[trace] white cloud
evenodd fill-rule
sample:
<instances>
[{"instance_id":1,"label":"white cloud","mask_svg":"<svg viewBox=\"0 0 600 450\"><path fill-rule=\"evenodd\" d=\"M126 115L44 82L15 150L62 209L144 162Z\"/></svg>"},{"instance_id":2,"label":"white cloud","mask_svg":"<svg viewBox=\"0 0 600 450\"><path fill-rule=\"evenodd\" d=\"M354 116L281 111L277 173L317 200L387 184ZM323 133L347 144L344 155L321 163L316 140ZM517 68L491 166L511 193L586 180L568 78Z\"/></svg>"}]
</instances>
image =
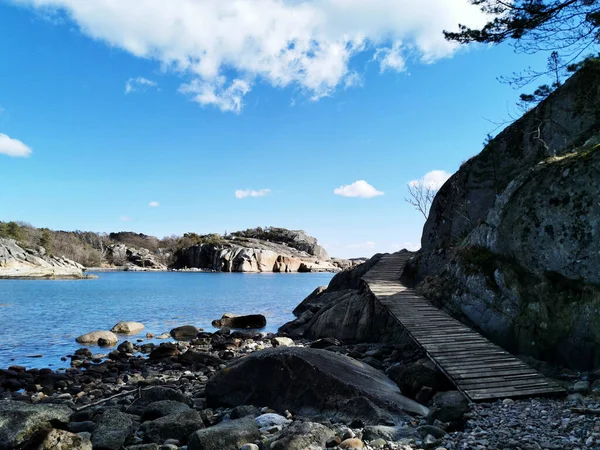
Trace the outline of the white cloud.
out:
<instances>
[{"instance_id":1,"label":"white cloud","mask_svg":"<svg viewBox=\"0 0 600 450\"><path fill-rule=\"evenodd\" d=\"M30 156L32 152L31 148L26 145L22 142L16 139L10 138L8 135L0 133L0 154L7 155L13 157L26 157Z\"/></svg>"},{"instance_id":2,"label":"white cloud","mask_svg":"<svg viewBox=\"0 0 600 450\"><path fill-rule=\"evenodd\" d=\"M130 217L126 216L121 216L120 219L122 221L128 222L134 220Z\"/></svg>"},{"instance_id":3,"label":"white cloud","mask_svg":"<svg viewBox=\"0 0 600 450\"><path fill-rule=\"evenodd\" d=\"M143 77L138 77L134 78L130 78L126 83L125 90L125 95L133 92L137 92L144 91L148 88L157 86L157 83L151 80L147 79Z\"/></svg>"},{"instance_id":4,"label":"white cloud","mask_svg":"<svg viewBox=\"0 0 600 450\"><path fill-rule=\"evenodd\" d=\"M257 80L279 87L291 86L300 89L312 100L331 95L340 87L352 85L356 74L350 67L351 60L360 53L377 51L382 70L403 70L408 59L427 63L452 55L459 45L445 41L441 32L445 29L456 29L459 22L473 27L484 24L487 18L468 0L239 0L235 1L191 0L164 1L150 0L13 0L16 4L31 5L42 11L55 10L77 24L83 34L124 50L138 57L156 60L166 70L173 70L192 80L181 88L202 105L212 105L227 111L239 111L243 105L242 99Z\"/></svg>"},{"instance_id":5,"label":"white cloud","mask_svg":"<svg viewBox=\"0 0 600 450\"><path fill-rule=\"evenodd\" d=\"M149 207L153 207L153 208L161 206L160 205L160 203L156 201L152 201L149 203Z\"/></svg>"},{"instance_id":6,"label":"white cloud","mask_svg":"<svg viewBox=\"0 0 600 450\"><path fill-rule=\"evenodd\" d=\"M204 106L208 105L212 105L224 112L231 112L240 113L243 106L243 97L251 90L251 86L247 81L239 79L235 79L229 86L225 87L226 78L222 76L212 81L204 81L197 79L193 80L189 84L185 84L180 87L180 92L191 95L192 100Z\"/></svg>"},{"instance_id":7,"label":"white cloud","mask_svg":"<svg viewBox=\"0 0 600 450\"><path fill-rule=\"evenodd\" d=\"M348 185L343 185L338 188L334 189L334 194L347 197L371 198L374 197L384 195L384 193L376 189L364 180L360 180Z\"/></svg>"},{"instance_id":8,"label":"white cloud","mask_svg":"<svg viewBox=\"0 0 600 450\"><path fill-rule=\"evenodd\" d=\"M404 249L415 252L416 251L417 251L421 248L421 244L419 243L405 242L402 244L396 243L392 244L392 249L393 247L394 251L398 251Z\"/></svg>"},{"instance_id":9,"label":"white cloud","mask_svg":"<svg viewBox=\"0 0 600 450\"><path fill-rule=\"evenodd\" d=\"M418 180L413 180L409 182L409 186L414 187L418 187L422 186L429 189L434 190L439 190L442 186L451 176L451 174L445 171L441 170L434 170L427 173L422 179Z\"/></svg>"},{"instance_id":10,"label":"white cloud","mask_svg":"<svg viewBox=\"0 0 600 450\"><path fill-rule=\"evenodd\" d=\"M380 65L380 72L382 73L387 70L391 70L401 72L406 69L406 60L403 54L402 42L396 42L390 47L378 48L375 52L373 59L375 61L379 61Z\"/></svg>"},{"instance_id":11,"label":"white cloud","mask_svg":"<svg viewBox=\"0 0 600 450\"><path fill-rule=\"evenodd\" d=\"M236 190L235 193L236 198L241 199L248 197L260 197L268 195L272 191L269 189L251 190L247 189L249 190Z\"/></svg>"}]
</instances>

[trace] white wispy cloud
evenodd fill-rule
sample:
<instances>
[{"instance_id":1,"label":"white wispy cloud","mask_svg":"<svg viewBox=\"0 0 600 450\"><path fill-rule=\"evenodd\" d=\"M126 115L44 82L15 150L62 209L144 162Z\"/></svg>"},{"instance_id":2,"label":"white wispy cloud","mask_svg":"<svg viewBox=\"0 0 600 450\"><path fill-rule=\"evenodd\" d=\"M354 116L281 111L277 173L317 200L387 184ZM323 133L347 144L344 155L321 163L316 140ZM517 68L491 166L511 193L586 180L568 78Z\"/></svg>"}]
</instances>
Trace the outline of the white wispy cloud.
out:
<instances>
[{"instance_id":1,"label":"white wispy cloud","mask_svg":"<svg viewBox=\"0 0 600 450\"><path fill-rule=\"evenodd\" d=\"M226 111L238 112L243 106L243 97L249 93L253 84L260 80L275 87L293 86L313 100L332 95L340 87L355 85L357 75L350 69L352 59L361 53L377 51L382 70L402 70L408 60L430 62L452 55L459 46L444 39L442 29L456 29L458 22L472 27L483 25L488 18L468 0L318 0L302 1L280 0L245 0L231 1L197 0L160 1L152 0L93 0L12 0L18 4L29 5L41 11L61 11L66 19L75 22L83 34L124 50L138 57L157 60L162 68L181 74L191 80L181 89L201 105L211 105Z\"/></svg>"},{"instance_id":2,"label":"white wispy cloud","mask_svg":"<svg viewBox=\"0 0 600 450\"><path fill-rule=\"evenodd\" d=\"M122 221L128 222L134 220L131 217L127 216L121 216L120 219Z\"/></svg>"},{"instance_id":3,"label":"white wispy cloud","mask_svg":"<svg viewBox=\"0 0 600 450\"><path fill-rule=\"evenodd\" d=\"M409 186L414 187L423 187L434 190L439 190L443 185L451 176L451 174L445 171L441 170L434 170L429 172L422 178L418 180L413 180L409 182Z\"/></svg>"},{"instance_id":4,"label":"white wispy cloud","mask_svg":"<svg viewBox=\"0 0 600 450\"><path fill-rule=\"evenodd\" d=\"M236 190L235 193L236 198L241 199L248 197L260 197L265 196L271 193L271 189L267 189L253 190L248 189L246 190Z\"/></svg>"},{"instance_id":5,"label":"white wispy cloud","mask_svg":"<svg viewBox=\"0 0 600 450\"><path fill-rule=\"evenodd\" d=\"M143 77L134 77L136 78L131 78L126 82L125 89L125 95L134 92L138 92L146 90L147 88L156 87L157 83L151 80L147 79Z\"/></svg>"},{"instance_id":6,"label":"white wispy cloud","mask_svg":"<svg viewBox=\"0 0 600 450\"><path fill-rule=\"evenodd\" d=\"M153 208L161 206L159 205L161 204L157 201L152 201L149 203L149 207L153 207Z\"/></svg>"},{"instance_id":7,"label":"white wispy cloud","mask_svg":"<svg viewBox=\"0 0 600 450\"><path fill-rule=\"evenodd\" d=\"M26 145L21 141L16 139L10 138L8 135L0 133L0 154L8 155L12 157L26 157L30 156L32 152L31 148Z\"/></svg>"},{"instance_id":8,"label":"white wispy cloud","mask_svg":"<svg viewBox=\"0 0 600 450\"><path fill-rule=\"evenodd\" d=\"M380 62L380 72L382 73L387 70L391 70L399 72L403 72L406 68L406 60L403 54L404 50L401 42L396 42L390 47L378 48L375 52L372 60Z\"/></svg>"},{"instance_id":9,"label":"white wispy cloud","mask_svg":"<svg viewBox=\"0 0 600 450\"><path fill-rule=\"evenodd\" d=\"M379 191L372 186L364 180L359 180L349 185L343 185L338 188L334 189L334 194L347 197L372 198L378 196L384 195L384 192Z\"/></svg>"}]
</instances>

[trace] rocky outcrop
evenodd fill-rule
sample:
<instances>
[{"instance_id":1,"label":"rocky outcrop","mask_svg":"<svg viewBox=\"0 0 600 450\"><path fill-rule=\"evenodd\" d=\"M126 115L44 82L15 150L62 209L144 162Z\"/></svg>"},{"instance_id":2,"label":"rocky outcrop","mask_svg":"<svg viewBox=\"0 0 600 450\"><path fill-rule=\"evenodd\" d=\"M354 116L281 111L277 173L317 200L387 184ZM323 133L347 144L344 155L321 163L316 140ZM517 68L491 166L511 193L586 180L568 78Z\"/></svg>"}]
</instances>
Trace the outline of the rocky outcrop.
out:
<instances>
[{"instance_id":1,"label":"rocky outcrop","mask_svg":"<svg viewBox=\"0 0 600 450\"><path fill-rule=\"evenodd\" d=\"M83 278L84 267L77 263L68 259L47 255L43 247L36 249L24 249L18 245L16 241L11 239L0 239L0 279L5 278L46 278L50 279L59 278L76 279Z\"/></svg>"},{"instance_id":2,"label":"rocky outcrop","mask_svg":"<svg viewBox=\"0 0 600 450\"><path fill-rule=\"evenodd\" d=\"M430 253L453 246L475 228L487 215L497 198L514 179L540 162L550 157L563 155L580 146L600 129L600 119L598 115L600 100L600 65L594 62L587 64L544 101L508 127L486 145L482 152L462 165L459 171L450 178L439 191L432 205L429 216L424 228L421 242L424 253ZM432 270L442 268L435 260L430 262Z\"/></svg>"},{"instance_id":3,"label":"rocky outcrop","mask_svg":"<svg viewBox=\"0 0 600 450\"><path fill-rule=\"evenodd\" d=\"M319 287L303 301L293 312L297 319L282 326L279 331L295 338L317 339L329 337L350 343L363 342L392 342L405 343L409 341L406 333L385 307L383 307L360 278L378 262L382 255L378 254L363 264L336 274L330 282L329 287Z\"/></svg>"},{"instance_id":4,"label":"rocky outcrop","mask_svg":"<svg viewBox=\"0 0 600 450\"><path fill-rule=\"evenodd\" d=\"M545 100L494 138L481 153L470 160L444 185L436 197L423 232L422 251L411 268L416 282L424 280L418 288L421 293L498 344L512 351L580 370L600 367L600 208L597 199L600 188L600 64L591 61Z\"/></svg>"},{"instance_id":5,"label":"rocky outcrop","mask_svg":"<svg viewBox=\"0 0 600 450\"><path fill-rule=\"evenodd\" d=\"M129 247L124 244L112 244L106 247L106 257L107 261L116 266L124 266L134 270L138 268L153 270L167 270L166 266L157 260L157 255L154 254L149 250L145 248L137 248Z\"/></svg>"},{"instance_id":6,"label":"rocky outcrop","mask_svg":"<svg viewBox=\"0 0 600 450\"><path fill-rule=\"evenodd\" d=\"M334 415L340 420L362 420L366 423L378 424L382 421L393 423L405 421L408 414L427 415L427 408L403 396L397 386L383 374L370 366L346 356L323 350L289 347L260 351L232 363L209 381L206 387L206 398L209 406L266 405L278 411L289 410L301 415L312 416L326 412Z\"/></svg>"},{"instance_id":7,"label":"rocky outcrop","mask_svg":"<svg viewBox=\"0 0 600 450\"><path fill-rule=\"evenodd\" d=\"M551 158L515 179L498 198L484 221L474 229L454 252L454 257L438 277L427 279L420 288L422 292L503 346L517 352L580 369L600 367L600 214L597 198L600 188L600 148L594 139L576 152L559 158Z\"/></svg>"},{"instance_id":8,"label":"rocky outcrop","mask_svg":"<svg viewBox=\"0 0 600 450\"><path fill-rule=\"evenodd\" d=\"M283 242L273 242L260 239L243 237L233 235L227 238L223 238L217 243L205 243L183 249L176 253L174 267L176 269L194 268L224 272L310 272L339 271L339 267L331 261L324 249L316 244L316 239L308 237L303 240L291 240L291 243ZM305 236L304 232L288 232L292 233L303 233L294 236ZM315 256L307 251L316 252ZM313 244L309 239L315 240Z\"/></svg>"}]
</instances>

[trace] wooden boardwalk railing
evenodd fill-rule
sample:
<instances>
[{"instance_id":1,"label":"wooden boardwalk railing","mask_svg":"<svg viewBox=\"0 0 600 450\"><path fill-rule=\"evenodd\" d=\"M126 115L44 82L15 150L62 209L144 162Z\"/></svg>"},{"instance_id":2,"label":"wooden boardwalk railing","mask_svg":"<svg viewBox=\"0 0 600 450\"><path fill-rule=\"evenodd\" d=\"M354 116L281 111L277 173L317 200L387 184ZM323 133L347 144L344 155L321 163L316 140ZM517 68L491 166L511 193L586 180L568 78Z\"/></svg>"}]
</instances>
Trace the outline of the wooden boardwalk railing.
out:
<instances>
[{"instance_id":1,"label":"wooden boardwalk railing","mask_svg":"<svg viewBox=\"0 0 600 450\"><path fill-rule=\"evenodd\" d=\"M428 356L471 401L489 401L495 399L564 394L565 390L503 349L495 345L457 320L432 305L425 299L406 287L399 280L406 264L412 254L407 252L385 255L363 278L371 291L400 323L416 343L425 350Z\"/></svg>"}]
</instances>

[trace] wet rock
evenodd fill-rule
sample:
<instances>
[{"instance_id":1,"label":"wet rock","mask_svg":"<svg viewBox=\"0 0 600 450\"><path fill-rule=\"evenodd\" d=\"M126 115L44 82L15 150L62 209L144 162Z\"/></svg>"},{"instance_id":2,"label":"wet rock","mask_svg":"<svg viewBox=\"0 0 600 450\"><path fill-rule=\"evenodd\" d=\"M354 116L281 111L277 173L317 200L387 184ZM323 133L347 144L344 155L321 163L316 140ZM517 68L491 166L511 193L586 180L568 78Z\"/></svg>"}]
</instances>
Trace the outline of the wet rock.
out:
<instances>
[{"instance_id":1,"label":"wet rock","mask_svg":"<svg viewBox=\"0 0 600 450\"><path fill-rule=\"evenodd\" d=\"M238 450L242 445L253 442L260 439L260 433L258 427L253 419L246 418L222 422L209 428L199 430L195 432L190 436L188 444L188 450Z\"/></svg>"},{"instance_id":2,"label":"wet rock","mask_svg":"<svg viewBox=\"0 0 600 450\"><path fill-rule=\"evenodd\" d=\"M131 354L135 352L134 346L131 342L127 341L123 341L116 349L120 352L127 353L131 353Z\"/></svg>"},{"instance_id":3,"label":"wet rock","mask_svg":"<svg viewBox=\"0 0 600 450\"><path fill-rule=\"evenodd\" d=\"M217 328L230 328L253 329L265 328L267 322L265 316L259 314L253 315L238 316L231 314L224 314L221 319L212 321L212 325Z\"/></svg>"},{"instance_id":4,"label":"wet rock","mask_svg":"<svg viewBox=\"0 0 600 450\"><path fill-rule=\"evenodd\" d=\"M76 434L61 430L53 429L45 438L41 445L36 448L36 450L92 450L92 444L89 439L85 439Z\"/></svg>"},{"instance_id":5,"label":"wet rock","mask_svg":"<svg viewBox=\"0 0 600 450\"><path fill-rule=\"evenodd\" d=\"M173 414L189 411L190 407L185 403L177 401L171 400L164 400L151 403L145 408L142 417L142 421L153 420L166 416Z\"/></svg>"},{"instance_id":6,"label":"wet rock","mask_svg":"<svg viewBox=\"0 0 600 450\"><path fill-rule=\"evenodd\" d=\"M136 334L142 331L146 327L142 323L130 321L123 321L125 322L120 322L115 325L110 331L116 334L122 334L129 335Z\"/></svg>"},{"instance_id":7,"label":"wet rock","mask_svg":"<svg viewBox=\"0 0 600 450\"><path fill-rule=\"evenodd\" d=\"M80 336L76 338L76 341L81 344L92 344L101 345L99 340L102 340L103 345L107 346L116 345L118 341L118 337L114 333L110 331L106 331L98 330Z\"/></svg>"},{"instance_id":8,"label":"wet rock","mask_svg":"<svg viewBox=\"0 0 600 450\"><path fill-rule=\"evenodd\" d=\"M134 424L130 416L115 409L107 409L101 416L93 433L91 438L94 450L119 450L124 444L128 436L134 432Z\"/></svg>"},{"instance_id":9,"label":"wet rock","mask_svg":"<svg viewBox=\"0 0 600 450\"><path fill-rule=\"evenodd\" d=\"M267 427L272 426L283 426L287 425L292 421L278 414L272 413L266 413L268 414L263 414L257 417L255 420L259 428Z\"/></svg>"},{"instance_id":10,"label":"wet rock","mask_svg":"<svg viewBox=\"0 0 600 450\"><path fill-rule=\"evenodd\" d=\"M70 422L68 426L68 430L73 433L90 432L90 433L94 431L96 424L92 421L84 421L80 422Z\"/></svg>"},{"instance_id":11,"label":"wet rock","mask_svg":"<svg viewBox=\"0 0 600 450\"><path fill-rule=\"evenodd\" d=\"M179 356L178 360L181 364L188 365L204 365L208 366L217 367L224 362L220 358L216 356L206 352L197 351L193 350L189 350Z\"/></svg>"},{"instance_id":12,"label":"wet rock","mask_svg":"<svg viewBox=\"0 0 600 450\"><path fill-rule=\"evenodd\" d=\"M582 380L584 381L579 381L574 384L572 390L573 388L573 392L586 395L585 394L589 393L590 389L590 385L589 381Z\"/></svg>"},{"instance_id":13,"label":"wet rock","mask_svg":"<svg viewBox=\"0 0 600 450\"><path fill-rule=\"evenodd\" d=\"M447 435L446 431L435 426L429 425L424 425L417 428L417 433L424 439L427 435L431 435L438 439L440 439Z\"/></svg>"},{"instance_id":14,"label":"wet rock","mask_svg":"<svg viewBox=\"0 0 600 450\"><path fill-rule=\"evenodd\" d=\"M388 419L391 423L407 420L406 412L427 415L427 408L402 396L397 386L380 372L354 359L328 351L295 347L285 347L256 352L244 358L232 361L227 368L208 381L206 388L208 406L233 406L253 404L262 404L279 411L290 410L310 416L320 413L328 412L340 419L360 419L370 423Z\"/></svg>"},{"instance_id":15,"label":"wet rock","mask_svg":"<svg viewBox=\"0 0 600 450\"><path fill-rule=\"evenodd\" d=\"M186 411L165 416L152 421L148 421L142 424L140 429L145 435L145 439L157 443L162 443L168 439L175 439L181 442L185 443L190 435L196 431L204 427L201 414L194 410Z\"/></svg>"},{"instance_id":16,"label":"wet rock","mask_svg":"<svg viewBox=\"0 0 600 450\"><path fill-rule=\"evenodd\" d=\"M174 339L182 341L189 341L196 338L196 337L200 332L200 330L194 326L190 325L182 325L184 326L177 327L171 330L170 334Z\"/></svg>"},{"instance_id":17,"label":"wet rock","mask_svg":"<svg viewBox=\"0 0 600 450\"><path fill-rule=\"evenodd\" d=\"M149 359L159 359L177 356L180 354L178 347L174 344L170 343L163 343L154 349L150 352Z\"/></svg>"},{"instance_id":18,"label":"wet rock","mask_svg":"<svg viewBox=\"0 0 600 450\"><path fill-rule=\"evenodd\" d=\"M16 448L26 442L37 434L53 428L53 425L67 425L71 411L68 407L64 406L45 404L40 404L32 405L27 403L5 400L0 402L0 450L7 450Z\"/></svg>"},{"instance_id":19,"label":"wet rock","mask_svg":"<svg viewBox=\"0 0 600 450\"><path fill-rule=\"evenodd\" d=\"M284 430L281 438L271 444L271 450L304 450L313 447L325 447L328 440L334 436L334 432L326 426L317 423L307 422L295 422Z\"/></svg>"}]
</instances>

